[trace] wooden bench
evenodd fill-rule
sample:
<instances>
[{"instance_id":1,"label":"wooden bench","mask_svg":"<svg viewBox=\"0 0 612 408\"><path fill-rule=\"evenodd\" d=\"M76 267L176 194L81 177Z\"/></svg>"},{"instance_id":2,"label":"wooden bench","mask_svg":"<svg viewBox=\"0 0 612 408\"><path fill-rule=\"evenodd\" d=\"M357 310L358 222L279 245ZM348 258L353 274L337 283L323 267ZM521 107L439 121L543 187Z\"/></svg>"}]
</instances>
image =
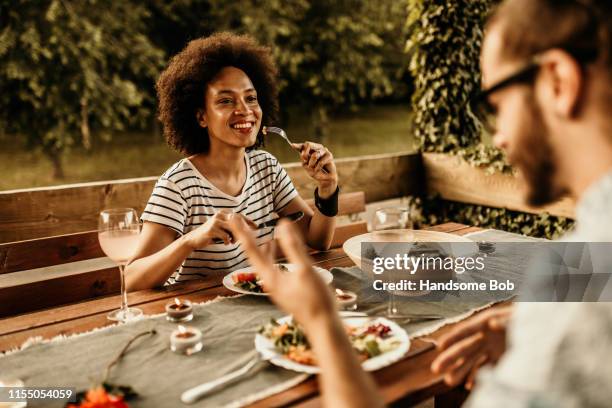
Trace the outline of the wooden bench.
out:
<instances>
[{"instance_id":1,"label":"wooden bench","mask_svg":"<svg viewBox=\"0 0 612 408\"><path fill-rule=\"evenodd\" d=\"M118 293L120 289L119 274L116 265L102 253L98 240L98 234L96 230L86 232L0 244L0 317L2 317ZM339 195L339 215L344 216L359 213L365 211L365 195L362 191ZM367 221L355 221L337 225L332 242L332 248L337 248L347 239L355 235L367 232ZM314 209L313 199L306 201Z\"/></svg>"}]
</instances>

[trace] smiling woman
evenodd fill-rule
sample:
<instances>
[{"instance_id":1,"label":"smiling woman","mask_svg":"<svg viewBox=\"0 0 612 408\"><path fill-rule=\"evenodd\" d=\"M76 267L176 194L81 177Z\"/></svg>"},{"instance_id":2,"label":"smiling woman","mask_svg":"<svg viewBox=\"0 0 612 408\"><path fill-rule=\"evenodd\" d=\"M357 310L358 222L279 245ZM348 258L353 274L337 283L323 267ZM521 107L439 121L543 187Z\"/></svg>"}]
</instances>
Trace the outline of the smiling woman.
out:
<instances>
[{"instance_id":1,"label":"smiling woman","mask_svg":"<svg viewBox=\"0 0 612 408\"><path fill-rule=\"evenodd\" d=\"M126 269L126 283L129 291L222 274L246 266L247 259L239 244L234 239L227 225L231 217L242 216L253 229L258 224L301 210L305 215L298 225L311 248L328 249L332 238L338 189L337 174L331 153L323 146L309 142L299 145L303 167L317 183L317 210L313 211L298 194L287 174L276 158L267 152L257 149L263 145L262 125L273 125L278 110L277 71L267 48L259 45L250 37L223 32L188 43L185 49L173 58L158 80L159 115L168 144L187 156L167 170L158 180L142 216L144 223L138 250ZM264 228L254 233L259 246L273 239L273 228Z\"/></svg>"}]
</instances>

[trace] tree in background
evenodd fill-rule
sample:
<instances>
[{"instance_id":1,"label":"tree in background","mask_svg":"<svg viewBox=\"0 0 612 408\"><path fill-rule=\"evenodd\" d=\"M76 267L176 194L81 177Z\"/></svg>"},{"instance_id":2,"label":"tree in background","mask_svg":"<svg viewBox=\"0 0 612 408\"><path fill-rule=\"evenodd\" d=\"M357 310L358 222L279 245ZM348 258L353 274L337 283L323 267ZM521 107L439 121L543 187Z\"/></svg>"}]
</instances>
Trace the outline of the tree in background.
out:
<instances>
[{"instance_id":1,"label":"tree in background","mask_svg":"<svg viewBox=\"0 0 612 408\"><path fill-rule=\"evenodd\" d=\"M228 30L252 35L262 43L271 46L275 60L279 65L282 83L281 100L282 104L301 105L312 112L316 130L320 137L325 131L328 111L343 106L350 106L359 101L371 101L406 91L404 74L406 66L403 51L405 39L403 32L406 15L406 4L393 0L372 2L357 0L340 0L332 2L324 0L248 0L229 2L222 0L181 0L181 4L174 2L173 12L183 14L184 7L208 11L203 15L192 15L191 34L208 35L213 31Z\"/></svg>"},{"instance_id":2,"label":"tree in background","mask_svg":"<svg viewBox=\"0 0 612 408\"><path fill-rule=\"evenodd\" d=\"M30 146L41 148L53 163L55 177L63 178L62 154L68 147L78 144L90 148L92 133L104 138L110 137L110 131L124 130L128 126L142 126L151 115L154 104L152 84L165 60L165 53L153 44L145 34L149 11L137 1L109 1L85 0L81 1L55 0L40 1L20 0L3 0L0 6L0 81L2 88L0 95L0 131L8 134L26 137Z\"/></svg>"},{"instance_id":3,"label":"tree in background","mask_svg":"<svg viewBox=\"0 0 612 408\"><path fill-rule=\"evenodd\" d=\"M407 94L406 64L403 52L406 11L405 4L394 0L371 2L356 0L238 0L151 0L145 3L134 0L114 1L92 0L0 0L0 132L26 138L30 147L40 148L52 160L56 177L62 177L62 153L72 146L90 148L95 137L108 141L112 132L148 126L154 118L156 102L153 84L168 57L182 49L189 40L223 30L250 34L271 48L280 69L281 85L281 102L284 107L297 105L310 111L319 137L325 132L328 111L388 97Z\"/></svg>"}]
</instances>

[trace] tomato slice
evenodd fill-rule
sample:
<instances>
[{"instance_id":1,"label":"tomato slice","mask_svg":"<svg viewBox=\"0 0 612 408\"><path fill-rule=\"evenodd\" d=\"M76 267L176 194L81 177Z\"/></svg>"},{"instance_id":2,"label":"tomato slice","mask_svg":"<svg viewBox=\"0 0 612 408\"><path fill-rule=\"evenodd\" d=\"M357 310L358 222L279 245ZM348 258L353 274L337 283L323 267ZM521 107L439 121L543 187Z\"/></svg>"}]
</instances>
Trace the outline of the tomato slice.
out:
<instances>
[{"instance_id":1,"label":"tomato slice","mask_svg":"<svg viewBox=\"0 0 612 408\"><path fill-rule=\"evenodd\" d=\"M244 272L246 273L241 273L233 274L232 277L234 283L249 282L249 281L254 282L258 279L256 273L252 272Z\"/></svg>"}]
</instances>

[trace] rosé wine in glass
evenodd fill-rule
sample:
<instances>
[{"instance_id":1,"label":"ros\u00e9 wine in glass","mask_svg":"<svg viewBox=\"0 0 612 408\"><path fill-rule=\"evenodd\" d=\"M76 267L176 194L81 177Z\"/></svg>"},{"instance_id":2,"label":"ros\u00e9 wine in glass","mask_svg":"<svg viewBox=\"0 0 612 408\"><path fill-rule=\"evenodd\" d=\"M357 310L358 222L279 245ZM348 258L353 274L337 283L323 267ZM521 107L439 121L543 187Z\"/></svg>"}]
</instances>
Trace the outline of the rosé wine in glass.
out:
<instances>
[{"instance_id":1,"label":"ros\u00e9 wine in glass","mask_svg":"<svg viewBox=\"0 0 612 408\"><path fill-rule=\"evenodd\" d=\"M120 230L118 231L105 231L99 233L99 239L100 245L104 253L112 260L120 264L125 265L134 254L138 244L139 234L139 230Z\"/></svg>"},{"instance_id":2,"label":"ros\u00e9 wine in glass","mask_svg":"<svg viewBox=\"0 0 612 408\"><path fill-rule=\"evenodd\" d=\"M121 208L119 209L111 209L105 210L100 213L98 234L100 246L105 254L112 260L118 264L120 273L121 285L121 308L108 314L108 319L123 322L131 320L142 315L142 311L137 308L128 308L127 293L125 285L125 280L124 267L134 255L137 249L140 229L140 223L136 211L130 208Z\"/></svg>"}]
</instances>

